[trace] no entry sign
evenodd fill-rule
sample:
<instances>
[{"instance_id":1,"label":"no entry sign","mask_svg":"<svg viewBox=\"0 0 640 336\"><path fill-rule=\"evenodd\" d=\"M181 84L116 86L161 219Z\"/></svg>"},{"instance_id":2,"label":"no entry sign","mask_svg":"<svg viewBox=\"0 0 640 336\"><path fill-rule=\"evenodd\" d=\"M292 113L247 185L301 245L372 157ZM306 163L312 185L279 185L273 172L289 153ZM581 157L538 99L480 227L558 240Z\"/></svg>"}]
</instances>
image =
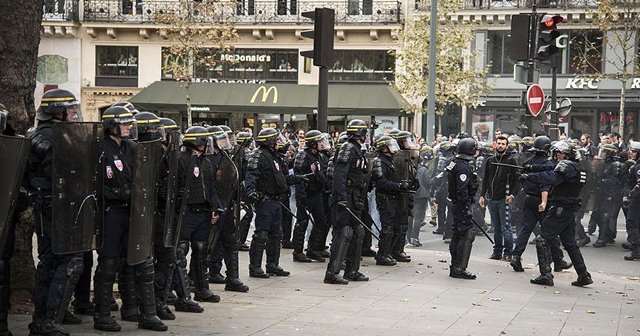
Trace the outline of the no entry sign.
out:
<instances>
[{"instance_id":1,"label":"no entry sign","mask_svg":"<svg viewBox=\"0 0 640 336\"><path fill-rule=\"evenodd\" d=\"M528 89L526 95L526 100L528 108L531 113L536 118L542 110L544 105L544 92L541 87L537 84L532 84Z\"/></svg>"}]
</instances>

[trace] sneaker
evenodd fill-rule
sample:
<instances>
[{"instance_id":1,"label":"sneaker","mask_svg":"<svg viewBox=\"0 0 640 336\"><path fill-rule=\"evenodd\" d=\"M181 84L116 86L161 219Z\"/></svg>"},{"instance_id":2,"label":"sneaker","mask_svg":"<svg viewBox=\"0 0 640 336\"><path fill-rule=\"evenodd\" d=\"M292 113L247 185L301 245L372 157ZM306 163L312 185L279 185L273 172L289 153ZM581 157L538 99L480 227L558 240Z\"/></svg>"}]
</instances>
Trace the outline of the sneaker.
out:
<instances>
[{"instance_id":1,"label":"sneaker","mask_svg":"<svg viewBox=\"0 0 640 336\"><path fill-rule=\"evenodd\" d=\"M62 324L73 325L77 325L81 324L82 320L78 317L73 314L68 310L66 310L63 319Z\"/></svg>"},{"instance_id":2,"label":"sneaker","mask_svg":"<svg viewBox=\"0 0 640 336\"><path fill-rule=\"evenodd\" d=\"M361 256L366 257L375 257L376 255L376 251L375 251L370 248L364 248L362 251L362 252Z\"/></svg>"},{"instance_id":3,"label":"sneaker","mask_svg":"<svg viewBox=\"0 0 640 336\"><path fill-rule=\"evenodd\" d=\"M101 316L103 317L94 318L94 323L93 328L97 330L105 331L110 332L119 332L121 329L121 327L115 320L112 316Z\"/></svg>"},{"instance_id":4,"label":"sneaker","mask_svg":"<svg viewBox=\"0 0 640 336\"><path fill-rule=\"evenodd\" d=\"M310 258L302 252L294 252L293 256L293 260L294 262L311 263L312 261L312 259Z\"/></svg>"},{"instance_id":5,"label":"sneaker","mask_svg":"<svg viewBox=\"0 0 640 336\"><path fill-rule=\"evenodd\" d=\"M156 308L156 313L158 317L162 320L175 320L176 318L175 314L167 307L169 306L161 306L157 305Z\"/></svg>"},{"instance_id":6,"label":"sneaker","mask_svg":"<svg viewBox=\"0 0 640 336\"><path fill-rule=\"evenodd\" d=\"M325 258L319 253L314 251L307 250L306 255L309 259L314 260L320 262L325 262Z\"/></svg>"}]
</instances>

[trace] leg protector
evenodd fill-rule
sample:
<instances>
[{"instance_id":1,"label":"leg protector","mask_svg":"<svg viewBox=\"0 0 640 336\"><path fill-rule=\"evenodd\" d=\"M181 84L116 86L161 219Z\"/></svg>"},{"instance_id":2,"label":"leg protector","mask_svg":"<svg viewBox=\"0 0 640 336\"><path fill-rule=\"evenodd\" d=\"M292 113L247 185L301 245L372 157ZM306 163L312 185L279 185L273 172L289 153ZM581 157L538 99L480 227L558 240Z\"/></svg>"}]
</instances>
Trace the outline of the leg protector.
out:
<instances>
[{"instance_id":1,"label":"leg protector","mask_svg":"<svg viewBox=\"0 0 640 336\"><path fill-rule=\"evenodd\" d=\"M239 279L239 264L238 251L225 251L226 278L225 290L230 291L242 292L246 292L250 289Z\"/></svg>"},{"instance_id":2,"label":"leg protector","mask_svg":"<svg viewBox=\"0 0 640 336\"><path fill-rule=\"evenodd\" d=\"M539 235L536 239L536 251L537 251L540 274L538 277L530 280L531 283L549 286L553 286L553 276L551 272L551 253L549 245L546 239Z\"/></svg>"},{"instance_id":3,"label":"leg protector","mask_svg":"<svg viewBox=\"0 0 640 336\"><path fill-rule=\"evenodd\" d=\"M268 231L257 231L254 232L249 253L250 258L249 269L250 277L266 278L270 277L262 269L262 260L264 252L267 246L268 238Z\"/></svg>"},{"instance_id":4,"label":"leg protector","mask_svg":"<svg viewBox=\"0 0 640 336\"><path fill-rule=\"evenodd\" d=\"M98 257L98 263L94 277L94 293L96 304L96 314L94 318L94 329L105 331L120 331L120 327L111 315L111 306L113 295L113 284L114 284L119 262L119 258L109 257Z\"/></svg>"},{"instance_id":5,"label":"leg protector","mask_svg":"<svg viewBox=\"0 0 640 336\"><path fill-rule=\"evenodd\" d=\"M8 329L8 312L10 308L10 265L9 260L0 259L0 335L6 336L10 336L11 334Z\"/></svg>"},{"instance_id":6,"label":"leg protector","mask_svg":"<svg viewBox=\"0 0 640 336\"><path fill-rule=\"evenodd\" d=\"M210 292L207 272L206 257L207 247L206 242L198 241L194 241L192 247L192 259L194 268L193 273L195 289L195 301L218 302L220 301L220 297Z\"/></svg>"},{"instance_id":7,"label":"leg protector","mask_svg":"<svg viewBox=\"0 0 640 336\"><path fill-rule=\"evenodd\" d=\"M471 280L476 279L475 275L467 271L469 261L473 242L475 239L475 234L474 230L468 229L455 243L450 249L455 249L452 255L452 264L450 268L450 277ZM452 238L452 244L454 239L458 237L458 234L454 234Z\"/></svg>"},{"instance_id":8,"label":"leg protector","mask_svg":"<svg viewBox=\"0 0 640 336\"><path fill-rule=\"evenodd\" d=\"M360 264L362 249L362 243L364 235L364 228L360 225L353 229L353 236L350 243L348 250L348 254L346 260L346 267L345 274L350 274L359 273Z\"/></svg>"},{"instance_id":9,"label":"leg protector","mask_svg":"<svg viewBox=\"0 0 640 336\"><path fill-rule=\"evenodd\" d=\"M330 261L327 266L327 270L325 275L324 282L331 284L347 284L348 282L340 276L340 270L346 258L350 243L353 236L353 229L349 226L342 227L334 227L331 249Z\"/></svg>"},{"instance_id":10,"label":"leg protector","mask_svg":"<svg viewBox=\"0 0 640 336\"><path fill-rule=\"evenodd\" d=\"M121 312L121 316L122 320L136 322L138 321L139 310L138 305L138 297L136 294L136 277L133 266L128 265L124 259L120 263L121 266L118 281L118 287L122 301Z\"/></svg>"},{"instance_id":11,"label":"leg protector","mask_svg":"<svg viewBox=\"0 0 640 336\"><path fill-rule=\"evenodd\" d=\"M276 229L270 233L268 237L267 250L267 256L266 271L269 275L282 276L286 276L290 275L290 272L284 270L279 264L281 249L282 234L282 230Z\"/></svg>"},{"instance_id":12,"label":"leg protector","mask_svg":"<svg viewBox=\"0 0 640 336\"><path fill-rule=\"evenodd\" d=\"M154 268L152 259L149 258L142 263L132 267L135 271L135 283L137 290L137 296L141 302L142 314L138 326L141 329L148 329L158 331L165 331L169 328L160 320L156 314L155 296L154 287Z\"/></svg>"},{"instance_id":13,"label":"leg protector","mask_svg":"<svg viewBox=\"0 0 640 336\"><path fill-rule=\"evenodd\" d=\"M66 265L62 265L59 267L64 267L64 279L59 279L55 276L52 286L56 285L60 287L61 294L60 300L57 307L54 308L54 320L56 324L61 324L66 313L67 313L69 304L74 290L83 270L83 257L81 256L75 256L70 259Z\"/></svg>"}]
</instances>

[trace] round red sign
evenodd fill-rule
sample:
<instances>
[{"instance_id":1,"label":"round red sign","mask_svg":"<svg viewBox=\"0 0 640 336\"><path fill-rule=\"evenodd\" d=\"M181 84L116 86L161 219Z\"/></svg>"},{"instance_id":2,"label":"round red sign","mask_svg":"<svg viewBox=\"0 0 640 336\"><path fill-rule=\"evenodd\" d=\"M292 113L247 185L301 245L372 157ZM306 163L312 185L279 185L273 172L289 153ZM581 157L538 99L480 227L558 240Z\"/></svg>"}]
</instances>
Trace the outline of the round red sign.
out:
<instances>
[{"instance_id":1,"label":"round red sign","mask_svg":"<svg viewBox=\"0 0 640 336\"><path fill-rule=\"evenodd\" d=\"M531 114L535 117L539 115L542 110L544 106L545 99L544 98L544 92L541 87L537 84L532 84L528 89L526 95L526 100L528 108Z\"/></svg>"}]
</instances>

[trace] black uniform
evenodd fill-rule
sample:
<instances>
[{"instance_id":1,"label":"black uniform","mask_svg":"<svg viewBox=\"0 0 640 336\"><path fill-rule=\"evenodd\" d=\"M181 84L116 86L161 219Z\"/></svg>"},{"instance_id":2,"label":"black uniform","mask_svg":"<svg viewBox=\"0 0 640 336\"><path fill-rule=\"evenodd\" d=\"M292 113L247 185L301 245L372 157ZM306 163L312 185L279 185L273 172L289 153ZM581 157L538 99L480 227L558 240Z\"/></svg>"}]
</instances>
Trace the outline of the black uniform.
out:
<instances>
[{"instance_id":1,"label":"black uniform","mask_svg":"<svg viewBox=\"0 0 640 336\"><path fill-rule=\"evenodd\" d=\"M540 236L536 240L536 245L541 276L531 280L532 283L548 285L553 285L553 277L550 266L551 254L548 242L558 236L568 254L579 277L572 285L581 286L592 283L590 275L587 271L585 263L575 239L575 213L580 207L580 192L586 181L587 173L570 160L561 160L552 171L542 172L522 175L521 179L529 181L533 183L553 185L549 195L548 210L542 223Z\"/></svg>"},{"instance_id":2,"label":"black uniform","mask_svg":"<svg viewBox=\"0 0 640 336\"><path fill-rule=\"evenodd\" d=\"M320 261L324 261L324 257L320 254L324 249L324 245L323 235L326 217L323 196L323 190L326 177L323 170L325 164L321 163L324 159L320 153L314 148L306 148L296 154L293 170L295 174L300 175L312 174L307 182L297 184L295 188L295 195L297 208L296 221L292 238L294 261L310 261L309 258ZM302 254L307 229L311 214L313 221L313 225L309 239L309 245L306 260Z\"/></svg>"},{"instance_id":3,"label":"black uniform","mask_svg":"<svg viewBox=\"0 0 640 336\"><path fill-rule=\"evenodd\" d=\"M471 279L475 279L475 275L471 274L466 270L469 261L472 245L475 238L475 233L472 229L473 225L472 218L472 206L474 202L474 196L478 189L478 180L477 176L473 171L469 161L457 157L447 166L448 176L448 193L452 206L453 221L451 242L449 247L452 260L450 270L450 276L460 278Z\"/></svg>"},{"instance_id":4,"label":"black uniform","mask_svg":"<svg viewBox=\"0 0 640 336\"><path fill-rule=\"evenodd\" d=\"M640 259L640 187L639 183L640 179L640 163L636 163L629 171L628 187L630 191L627 196L629 205L628 206L628 212L626 222L627 239L632 248L632 253L628 256L624 256L625 260L636 260Z\"/></svg>"},{"instance_id":5,"label":"black uniform","mask_svg":"<svg viewBox=\"0 0 640 336\"><path fill-rule=\"evenodd\" d=\"M453 223L453 219L451 211L452 207L447 193L448 187L448 170L445 169L452 161L453 158L451 149L449 149L440 154L434 180L434 189L436 190L435 195L437 207L437 229L433 232L436 234L444 234L443 239L451 238L451 228Z\"/></svg>"},{"instance_id":6,"label":"black uniform","mask_svg":"<svg viewBox=\"0 0 640 336\"><path fill-rule=\"evenodd\" d=\"M241 199L243 203L242 208L245 212L244 216L241 217L238 230L238 238L241 250L245 250L249 249L244 245L247 239L249 230L254 216L253 208L249 206L249 202L245 195L247 195L243 182L241 185ZM238 153L240 165L238 168L240 181L245 181L246 177L248 161L252 151L248 148L241 148L239 153Z\"/></svg>"},{"instance_id":7,"label":"black uniform","mask_svg":"<svg viewBox=\"0 0 640 336\"><path fill-rule=\"evenodd\" d=\"M59 255L52 252L52 215L51 198L53 166L54 155L52 142L53 134L53 122L47 121L41 121L34 133L30 134L31 146L26 175L26 182L33 208L34 222L34 229L38 238L38 254L39 262L37 266L34 290L34 323L30 326L31 332L46 334L55 331L57 325L61 324L69 303L74 288L83 269L83 253L63 254Z\"/></svg>"},{"instance_id":8,"label":"black uniform","mask_svg":"<svg viewBox=\"0 0 640 336\"><path fill-rule=\"evenodd\" d=\"M324 281L328 283L346 283L339 275L343 262L346 262L345 278L354 281L365 281L369 280L359 271L362 249L362 239L365 231L361 225L353 216L361 217L361 212L365 210L365 205L364 201L368 187L368 181L366 181L367 161L362 152L360 143L353 138L342 145L335 156L333 175L333 182L331 200L331 209L333 232L331 255ZM347 211L353 211L353 215Z\"/></svg>"},{"instance_id":9,"label":"black uniform","mask_svg":"<svg viewBox=\"0 0 640 336\"><path fill-rule=\"evenodd\" d=\"M282 237L282 206L280 202L281 196L288 192L287 174L287 167L279 156L273 149L261 145L260 148L253 150L247 166L247 173L245 183L245 189L248 195L258 195L259 201L254 198L256 215L254 232L250 250L250 262L249 269L251 277L269 278L269 273L275 275L289 275L279 265L279 256ZM265 250L267 250L267 274L262 269L262 260Z\"/></svg>"},{"instance_id":10,"label":"black uniform","mask_svg":"<svg viewBox=\"0 0 640 336\"><path fill-rule=\"evenodd\" d=\"M598 191L602 197L597 204L599 208L594 212L600 216L595 219L599 230L598 240L592 245L595 247L603 247L610 243L612 243L616 236L616 226L611 224L612 220L616 224L618 214L622 206L625 184L629 167L615 156L612 156L605 159L600 172Z\"/></svg>"},{"instance_id":11,"label":"black uniform","mask_svg":"<svg viewBox=\"0 0 640 336\"><path fill-rule=\"evenodd\" d=\"M396 166L394 165L391 157L383 153L379 153L373 163L373 182L375 185L376 194L375 196L377 208L380 215L381 228L378 254L376 257L377 264L386 265L394 265L395 261L392 256L392 251L393 237L401 235L401 222L397 220L401 211L400 201L401 182Z\"/></svg>"}]
</instances>

